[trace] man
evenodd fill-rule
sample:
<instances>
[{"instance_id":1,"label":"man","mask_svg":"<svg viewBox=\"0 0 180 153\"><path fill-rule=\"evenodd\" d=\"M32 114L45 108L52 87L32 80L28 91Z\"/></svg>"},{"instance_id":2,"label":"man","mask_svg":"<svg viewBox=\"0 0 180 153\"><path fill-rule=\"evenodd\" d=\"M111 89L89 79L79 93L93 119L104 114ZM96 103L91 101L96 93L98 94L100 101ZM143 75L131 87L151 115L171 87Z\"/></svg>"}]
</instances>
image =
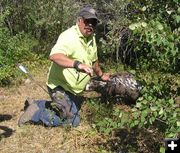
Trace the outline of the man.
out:
<instances>
[{"instance_id":1,"label":"man","mask_svg":"<svg viewBox=\"0 0 180 153\"><path fill-rule=\"evenodd\" d=\"M70 124L73 126L78 126L80 122L79 110L84 99L80 95L84 90L86 85L90 80L94 73L98 76L103 80L106 81L109 79L109 75L103 73L99 66L97 54L97 49L94 32L97 25L99 21L95 10L92 7L88 6L83 8L78 15L76 25L68 29L61 34L60 35L55 45L52 49L49 58L52 62L48 75L47 84L48 89L50 96L57 111L53 109L52 104L48 104L48 110L47 107L46 102L41 102L41 104L36 102L31 102L25 113L22 115L19 121L19 126L29 120L36 122L41 121L49 126L53 126ZM34 116L32 109L30 111L30 107L33 107L38 115ZM26 114L31 117L27 120ZM37 113L38 112L41 107L41 113ZM56 113L53 112L60 112Z\"/></svg>"}]
</instances>

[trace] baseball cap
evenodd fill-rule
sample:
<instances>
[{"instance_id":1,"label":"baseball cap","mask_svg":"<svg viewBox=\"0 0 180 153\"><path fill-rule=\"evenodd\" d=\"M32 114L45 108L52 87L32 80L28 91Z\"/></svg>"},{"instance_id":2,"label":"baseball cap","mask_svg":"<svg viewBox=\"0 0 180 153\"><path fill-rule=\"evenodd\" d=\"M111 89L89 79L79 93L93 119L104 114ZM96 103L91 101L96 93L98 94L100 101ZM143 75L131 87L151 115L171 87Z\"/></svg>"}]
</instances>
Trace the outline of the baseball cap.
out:
<instances>
[{"instance_id":1,"label":"baseball cap","mask_svg":"<svg viewBox=\"0 0 180 153\"><path fill-rule=\"evenodd\" d=\"M99 19L98 19L96 11L90 6L85 6L87 7L82 8L79 13L79 17L80 16L86 19L92 19L90 18L96 19L99 23Z\"/></svg>"}]
</instances>

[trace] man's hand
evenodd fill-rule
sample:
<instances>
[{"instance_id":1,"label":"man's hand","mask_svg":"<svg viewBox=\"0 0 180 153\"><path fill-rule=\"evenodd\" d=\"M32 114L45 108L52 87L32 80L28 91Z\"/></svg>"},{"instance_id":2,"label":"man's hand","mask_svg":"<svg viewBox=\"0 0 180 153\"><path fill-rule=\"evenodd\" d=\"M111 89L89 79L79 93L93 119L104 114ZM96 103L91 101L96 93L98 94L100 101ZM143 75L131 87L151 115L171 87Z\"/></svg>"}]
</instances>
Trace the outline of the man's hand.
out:
<instances>
[{"instance_id":1,"label":"man's hand","mask_svg":"<svg viewBox=\"0 0 180 153\"><path fill-rule=\"evenodd\" d=\"M101 78L103 81L110 81L110 73L106 73L102 75Z\"/></svg>"},{"instance_id":2,"label":"man's hand","mask_svg":"<svg viewBox=\"0 0 180 153\"><path fill-rule=\"evenodd\" d=\"M86 73L92 77L93 75L93 69L87 65L82 63L78 65L78 69L81 71Z\"/></svg>"}]
</instances>

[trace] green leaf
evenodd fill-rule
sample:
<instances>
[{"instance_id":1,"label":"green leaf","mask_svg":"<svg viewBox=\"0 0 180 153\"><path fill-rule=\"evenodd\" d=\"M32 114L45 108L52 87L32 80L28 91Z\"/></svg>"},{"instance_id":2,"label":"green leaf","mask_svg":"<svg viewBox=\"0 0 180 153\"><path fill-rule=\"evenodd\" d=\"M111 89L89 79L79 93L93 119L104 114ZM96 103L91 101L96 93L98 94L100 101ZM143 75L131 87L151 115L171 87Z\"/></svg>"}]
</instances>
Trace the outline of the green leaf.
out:
<instances>
[{"instance_id":1,"label":"green leaf","mask_svg":"<svg viewBox=\"0 0 180 153\"><path fill-rule=\"evenodd\" d=\"M154 98L152 96L148 96L148 100L150 101Z\"/></svg>"},{"instance_id":2,"label":"green leaf","mask_svg":"<svg viewBox=\"0 0 180 153\"><path fill-rule=\"evenodd\" d=\"M143 22L141 23L142 27L147 27L147 23L145 22Z\"/></svg>"},{"instance_id":3,"label":"green leaf","mask_svg":"<svg viewBox=\"0 0 180 153\"><path fill-rule=\"evenodd\" d=\"M152 111L156 111L157 109L157 107L155 105L154 107L150 107L150 108Z\"/></svg>"},{"instance_id":4,"label":"green leaf","mask_svg":"<svg viewBox=\"0 0 180 153\"><path fill-rule=\"evenodd\" d=\"M174 133L169 133L165 136L168 138L172 138L175 137L176 134Z\"/></svg>"},{"instance_id":5,"label":"green leaf","mask_svg":"<svg viewBox=\"0 0 180 153\"><path fill-rule=\"evenodd\" d=\"M138 126L138 128L141 128L142 127L144 123L141 122Z\"/></svg>"},{"instance_id":6,"label":"green leaf","mask_svg":"<svg viewBox=\"0 0 180 153\"><path fill-rule=\"evenodd\" d=\"M180 15L176 15L175 18L176 22L179 23L180 21Z\"/></svg>"},{"instance_id":7,"label":"green leaf","mask_svg":"<svg viewBox=\"0 0 180 153\"><path fill-rule=\"evenodd\" d=\"M92 128L96 128L96 124L92 124Z\"/></svg>"},{"instance_id":8,"label":"green leaf","mask_svg":"<svg viewBox=\"0 0 180 153\"><path fill-rule=\"evenodd\" d=\"M139 124L139 120L135 120L134 125L138 125Z\"/></svg>"},{"instance_id":9,"label":"green leaf","mask_svg":"<svg viewBox=\"0 0 180 153\"><path fill-rule=\"evenodd\" d=\"M140 108L142 106L141 103L137 103L136 106L138 108Z\"/></svg>"},{"instance_id":10,"label":"green leaf","mask_svg":"<svg viewBox=\"0 0 180 153\"><path fill-rule=\"evenodd\" d=\"M165 153L165 147L160 147L160 153Z\"/></svg>"},{"instance_id":11,"label":"green leaf","mask_svg":"<svg viewBox=\"0 0 180 153\"><path fill-rule=\"evenodd\" d=\"M141 123L145 124L144 123L145 119L142 115L141 117Z\"/></svg>"},{"instance_id":12,"label":"green leaf","mask_svg":"<svg viewBox=\"0 0 180 153\"><path fill-rule=\"evenodd\" d=\"M163 30L163 26L160 22L159 24L158 22L157 27L159 30Z\"/></svg>"},{"instance_id":13,"label":"green leaf","mask_svg":"<svg viewBox=\"0 0 180 153\"><path fill-rule=\"evenodd\" d=\"M129 25L129 29L134 30L137 28L139 28L141 25L141 23L136 23Z\"/></svg>"},{"instance_id":14,"label":"green leaf","mask_svg":"<svg viewBox=\"0 0 180 153\"><path fill-rule=\"evenodd\" d=\"M172 98L168 101L170 104L174 104L174 100Z\"/></svg>"},{"instance_id":15,"label":"green leaf","mask_svg":"<svg viewBox=\"0 0 180 153\"><path fill-rule=\"evenodd\" d=\"M142 7L141 11L142 9L142 11L146 11L146 7L144 7L146 6Z\"/></svg>"},{"instance_id":16,"label":"green leaf","mask_svg":"<svg viewBox=\"0 0 180 153\"><path fill-rule=\"evenodd\" d=\"M173 114L173 118L176 118L177 117L177 113L175 111Z\"/></svg>"},{"instance_id":17,"label":"green leaf","mask_svg":"<svg viewBox=\"0 0 180 153\"><path fill-rule=\"evenodd\" d=\"M139 118L139 112L135 112L132 114L135 119Z\"/></svg>"},{"instance_id":18,"label":"green leaf","mask_svg":"<svg viewBox=\"0 0 180 153\"><path fill-rule=\"evenodd\" d=\"M143 110L141 114L141 116L145 118L147 116L148 112L147 110Z\"/></svg>"},{"instance_id":19,"label":"green leaf","mask_svg":"<svg viewBox=\"0 0 180 153\"><path fill-rule=\"evenodd\" d=\"M180 6L177 11L180 15Z\"/></svg>"},{"instance_id":20,"label":"green leaf","mask_svg":"<svg viewBox=\"0 0 180 153\"><path fill-rule=\"evenodd\" d=\"M157 117L158 113L157 112L153 112L153 116L156 117Z\"/></svg>"},{"instance_id":21,"label":"green leaf","mask_svg":"<svg viewBox=\"0 0 180 153\"><path fill-rule=\"evenodd\" d=\"M155 121L155 117L151 117L149 120L150 124L151 124Z\"/></svg>"},{"instance_id":22,"label":"green leaf","mask_svg":"<svg viewBox=\"0 0 180 153\"><path fill-rule=\"evenodd\" d=\"M169 14L170 15L173 11L174 10L170 10L166 12Z\"/></svg>"},{"instance_id":23,"label":"green leaf","mask_svg":"<svg viewBox=\"0 0 180 153\"><path fill-rule=\"evenodd\" d=\"M136 26L135 24L131 24L130 26L129 24L129 29L134 30L135 30Z\"/></svg>"},{"instance_id":24,"label":"green leaf","mask_svg":"<svg viewBox=\"0 0 180 153\"><path fill-rule=\"evenodd\" d=\"M163 114L164 111L162 107L159 112L159 115Z\"/></svg>"},{"instance_id":25,"label":"green leaf","mask_svg":"<svg viewBox=\"0 0 180 153\"><path fill-rule=\"evenodd\" d=\"M121 112L118 117L121 118L123 114L122 112Z\"/></svg>"},{"instance_id":26,"label":"green leaf","mask_svg":"<svg viewBox=\"0 0 180 153\"><path fill-rule=\"evenodd\" d=\"M139 97L138 100L141 101L145 98L142 97Z\"/></svg>"},{"instance_id":27,"label":"green leaf","mask_svg":"<svg viewBox=\"0 0 180 153\"><path fill-rule=\"evenodd\" d=\"M139 111L137 110L139 109L135 108L130 109L133 111L131 112L134 112Z\"/></svg>"},{"instance_id":28,"label":"green leaf","mask_svg":"<svg viewBox=\"0 0 180 153\"><path fill-rule=\"evenodd\" d=\"M129 70L128 72L132 73L134 76L136 73L136 71L134 70Z\"/></svg>"},{"instance_id":29,"label":"green leaf","mask_svg":"<svg viewBox=\"0 0 180 153\"><path fill-rule=\"evenodd\" d=\"M147 104L149 102L147 100L143 100L142 102L143 104Z\"/></svg>"},{"instance_id":30,"label":"green leaf","mask_svg":"<svg viewBox=\"0 0 180 153\"><path fill-rule=\"evenodd\" d=\"M131 128L133 128L135 126L133 122L131 122L130 127Z\"/></svg>"}]
</instances>

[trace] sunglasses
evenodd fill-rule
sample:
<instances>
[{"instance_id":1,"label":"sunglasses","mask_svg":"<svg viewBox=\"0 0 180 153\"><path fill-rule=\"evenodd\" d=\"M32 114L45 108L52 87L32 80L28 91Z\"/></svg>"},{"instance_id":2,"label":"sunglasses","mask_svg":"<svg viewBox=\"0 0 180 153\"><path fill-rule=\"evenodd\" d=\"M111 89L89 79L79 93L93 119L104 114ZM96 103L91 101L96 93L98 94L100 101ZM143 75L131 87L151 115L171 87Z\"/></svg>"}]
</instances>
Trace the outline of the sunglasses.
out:
<instances>
[{"instance_id":1,"label":"sunglasses","mask_svg":"<svg viewBox=\"0 0 180 153\"><path fill-rule=\"evenodd\" d=\"M92 27L95 27L96 26L98 22L97 19L84 19L84 23Z\"/></svg>"}]
</instances>

